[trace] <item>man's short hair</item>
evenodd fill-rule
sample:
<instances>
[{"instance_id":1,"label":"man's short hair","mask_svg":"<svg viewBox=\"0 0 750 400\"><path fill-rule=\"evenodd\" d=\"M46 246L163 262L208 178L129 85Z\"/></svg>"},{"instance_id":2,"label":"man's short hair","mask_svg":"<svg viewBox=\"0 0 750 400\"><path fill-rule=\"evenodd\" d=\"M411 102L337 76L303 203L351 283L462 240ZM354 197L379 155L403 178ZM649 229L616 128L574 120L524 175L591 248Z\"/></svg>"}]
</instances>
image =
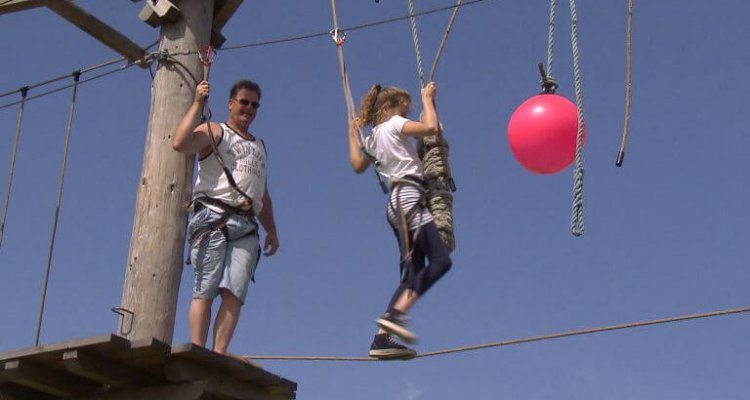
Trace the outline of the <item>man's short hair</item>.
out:
<instances>
[{"instance_id":1,"label":"man's short hair","mask_svg":"<svg viewBox=\"0 0 750 400\"><path fill-rule=\"evenodd\" d=\"M256 83L250 80L243 79L238 81L231 87L229 95L230 99L234 98L240 89L245 89L257 93L259 100L261 97L261 90L260 86Z\"/></svg>"}]
</instances>

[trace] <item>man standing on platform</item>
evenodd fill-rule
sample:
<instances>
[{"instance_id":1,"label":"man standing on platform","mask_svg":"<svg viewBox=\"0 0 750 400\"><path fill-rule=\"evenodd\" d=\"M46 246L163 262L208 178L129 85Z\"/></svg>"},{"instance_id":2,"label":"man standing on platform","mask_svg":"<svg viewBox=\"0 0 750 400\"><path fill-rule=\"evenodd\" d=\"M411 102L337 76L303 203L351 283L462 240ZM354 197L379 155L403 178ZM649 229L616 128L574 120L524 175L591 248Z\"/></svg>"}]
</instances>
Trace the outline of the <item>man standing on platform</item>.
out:
<instances>
[{"instance_id":1,"label":"man standing on platform","mask_svg":"<svg viewBox=\"0 0 750 400\"><path fill-rule=\"evenodd\" d=\"M194 101L175 130L172 143L174 149L189 156L199 154L198 175L193 191L192 214L188 227L188 239L190 246L190 259L194 269L194 283L189 314L191 343L205 347L211 318L211 308L214 298L221 295L221 305L216 315L213 332L213 351L225 354L237 324L241 307L244 303L249 284L253 277L260 255L260 246L257 219L266 232L263 250L265 255L272 256L279 248L271 198L267 188L266 169L266 149L263 141L248 130L260 107L261 89L256 83L248 80L240 80L231 87L228 103L228 116L225 123L206 122L198 123L209 94L209 82L203 81L197 85Z\"/></svg>"}]
</instances>

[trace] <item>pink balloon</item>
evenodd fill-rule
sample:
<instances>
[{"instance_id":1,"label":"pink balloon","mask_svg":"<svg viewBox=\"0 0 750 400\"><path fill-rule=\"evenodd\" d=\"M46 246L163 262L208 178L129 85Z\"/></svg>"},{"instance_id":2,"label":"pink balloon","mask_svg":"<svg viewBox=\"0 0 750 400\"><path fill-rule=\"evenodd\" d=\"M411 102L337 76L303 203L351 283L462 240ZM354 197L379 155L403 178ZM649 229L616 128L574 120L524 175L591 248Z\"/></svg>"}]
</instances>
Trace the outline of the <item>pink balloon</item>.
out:
<instances>
[{"instance_id":1,"label":"pink balloon","mask_svg":"<svg viewBox=\"0 0 750 400\"><path fill-rule=\"evenodd\" d=\"M531 172L542 174L550 174L558 172L570 165L575 157L576 139L578 127L576 105L564 97L554 94L540 94L530 98L523 103L513 112L508 125L508 138L511 150L514 156L519 163ZM585 142L585 123L584 125L584 144Z\"/></svg>"}]
</instances>

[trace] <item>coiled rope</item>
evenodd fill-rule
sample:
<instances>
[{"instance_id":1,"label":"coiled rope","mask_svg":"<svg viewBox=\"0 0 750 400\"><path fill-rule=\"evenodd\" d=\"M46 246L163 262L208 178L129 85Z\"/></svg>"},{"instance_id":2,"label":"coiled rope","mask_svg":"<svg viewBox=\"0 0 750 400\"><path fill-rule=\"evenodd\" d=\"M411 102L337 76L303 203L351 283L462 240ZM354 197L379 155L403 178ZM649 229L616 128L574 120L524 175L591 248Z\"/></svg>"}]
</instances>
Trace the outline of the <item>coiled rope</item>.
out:
<instances>
[{"instance_id":1,"label":"coiled rope","mask_svg":"<svg viewBox=\"0 0 750 400\"><path fill-rule=\"evenodd\" d=\"M452 192L456 190L455 184L452 176L448 160L449 146L442 133L442 123L439 135L421 138L418 142L418 152L424 166L425 180L427 184L426 198L441 238L451 252L455 249L455 238L452 212L453 204L453 197ZM421 56L419 37L416 25L416 17L412 0L407 0L412 37L414 47L418 78L421 89L425 84L425 79ZM462 0L457 0L446 28L443 35L429 75L428 82L433 80L437 65L452 27L455 21L458 10L462 5Z\"/></svg>"},{"instance_id":2,"label":"coiled rope","mask_svg":"<svg viewBox=\"0 0 750 400\"><path fill-rule=\"evenodd\" d=\"M67 163L73 120L75 113L75 109L77 90L81 74L81 71L74 71L72 75L74 81L68 119L66 129L66 133L64 145L63 156L58 177L58 186L56 204L51 231L46 270L43 285L40 308L36 330L35 339L35 346L39 346L40 336L47 294L49 278L51 270L52 259L62 197L66 167Z\"/></svg>"},{"instance_id":3,"label":"coiled rope","mask_svg":"<svg viewBox=\"0 0 750 400\"><path fill-rule=\"evenodd\" d=\"M692 320L737 314L750 312L750 307L739 308L692 314L681 315L658 319L591 328L573 330L555 333L474 345L451 348L429 352L419 353L412 358L421 358L473 351L497 347L501 347L526 343L543 341L568 337L579 336L612 331L629 329ZM282 356L250 355L241 357L248 360L323 361L386 361L370 357L334 356Z\"/></svg>"},{"instance_id":4,"label":"coiled rope","mask_svg":"<svg viewBox=\"0 0 750 400\"><path fill-rule=\"evenodd\" d=\"M1 248L4 235L4 231L6 220L14 171L16 157L20 140L21 128L25 105L26 100L29 88L28 87L24 87L20 89L21 95L21 101L17 121L16 129L11 156L9 171L8 176L1 217L0 218L0 246Z\"/></svg>"},{"instance_id":5,"label":"coiled rope","mask_svg":"<svg viewBox=\"0 0 750 400\"><path fill-rule=\"evenodd\" d=\"M633 0L628 0L628 15L627 22L626 45L626 85L625 108L624 124L620 146L616 160L616 166L621 168L624 159L626 144L629 133L630 123L631 96L632 76L632 36L633 14Z\"/></svg>"}]
</instances>

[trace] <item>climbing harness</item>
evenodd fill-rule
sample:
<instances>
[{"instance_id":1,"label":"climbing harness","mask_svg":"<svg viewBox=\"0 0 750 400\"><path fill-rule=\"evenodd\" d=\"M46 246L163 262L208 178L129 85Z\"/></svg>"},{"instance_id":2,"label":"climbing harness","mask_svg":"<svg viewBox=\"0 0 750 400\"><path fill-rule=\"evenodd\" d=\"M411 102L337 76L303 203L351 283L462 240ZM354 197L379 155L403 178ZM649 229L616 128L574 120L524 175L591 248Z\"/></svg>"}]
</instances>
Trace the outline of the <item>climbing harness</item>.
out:
<instances>
[{"instance_id":1,"label":"climbing harness","mask_svg":"<svg viewBox=\"0 0 750 400\"><path fill-rule=\"evenodd\" d=\"M29 90L28 86L20 88L21 99L12 151L6 188L2 210L2 214L0 218L0 246L1 248L4 235L4 231L6 220L14 171L16 157L20 140L21 127L27 95Z\"/></svg>"},{"instance_id":2,"label":"climbing harness","mask_svg":"<svg viewBox=\"0 0 750 400\"><path fill-rule=\"evenodd\" d=\"M213 231L220 230L228 240L226 228L226 223L232 215L238 215L246 218L251 224L255 226L255 230L248 233L248 235L257 232L257 224L255 221L255 216L252 208L248 209L232 206L220 200L205 196L196 198L190 202L189 208L197 213L204 207L211 206L223 210L219 214L221 215L219 219L199 229L191 235L188 241L190 248L194 247L209 233Z\"/></svg>"},{"instance_id":3,"label":"climbing harness","mask_svg":"<svg viewBox=\"0 0 750 400\"><path fill-rule=\"evenodd\" d=\"M579 59L579 52L577 28L577 17L575 0L569 0L571 15L571 40L573 56L574 84L575 90L578 125L576 140L573 198L571 222L571 233L575 236L580 236L584 234L583 213L583 178L584 174L583 161L583 136L584 128L582 80ZM550 0L547 61L546 73L542 65L539 66L542 77L542 85L544 93L553 92L557 87L557 82L552 76L553 55L556 12L556 0Z\"/></svg>"},{"instance_id":4,"label":"climbing harness","mask_svg":"<svg viewBox=\"0 0 750 400\"><path fill-rule=\"evenodd\" d=\"M413 176L405 176L391 179L391 183L392 197L395 197L396 206L389 198L388 204L388 208L392 214L399 218L398 224L394 224L389 217L387 218L389 223L396 234L400 244L401 265L411 265L412 245L417 239L422 223L421 211L427 207L426 198L426 183L420 178ZM419 198L411 209L405 211L402 204L401 191L406 184L417 189L419 193ZM416 213L420 213L420 219L410 237L410 221ZM411 271L401 270L402 280L407 278Z\"/></svg>"},{"instance_id":5,"label":"climbing harness","mask_svg":"<svg viewBox=\"0 0 750 400\"><path fill-rule=\"evenodd\" d=\"M72 75L74 82L70 107L67 123L63 154L61 165L58 177L58 185L56 205L50 237L46 270L41 297L41 303L35 337L35 346L39 346L40 336L48 286L55 240L58 222L64 184L64 180L69 150L73 119L75 114L75 110L77 90L81 75L81 71L74 71Z\"/></svg>"},{"instance_id":6,"label":"climbing harness","mask_svg":"<svg viewBox=\"0 0 750 400\"><path fill-rule=\"evenodd\" d=\"M633 14L633 0L628 0L628 14L626 40L626 85L625 108L625 112L623 129L620 147L618 153L616 160L616 166L621 168L624 159L626 144L629 133L630 123L631 96L632 78L632 36Z\"/></svg>"}]
</instances>

